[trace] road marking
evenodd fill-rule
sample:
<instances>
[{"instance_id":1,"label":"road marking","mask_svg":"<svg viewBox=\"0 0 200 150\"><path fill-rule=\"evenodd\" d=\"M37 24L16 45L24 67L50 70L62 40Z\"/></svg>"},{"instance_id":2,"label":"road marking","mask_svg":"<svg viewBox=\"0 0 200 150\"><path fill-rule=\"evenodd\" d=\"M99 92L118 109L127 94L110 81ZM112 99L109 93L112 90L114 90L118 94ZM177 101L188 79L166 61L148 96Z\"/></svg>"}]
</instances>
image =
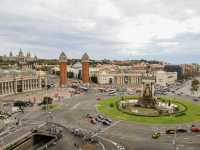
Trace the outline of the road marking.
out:
<instances>
[{"instance_id":1,"label":"road marking","mask_svg":"<svg viewBox=\"0 0 200 150\"><path fill-rule=\"evenodd\" d=\"M94 134L92 137L97 136L98 136L99 133L102 133L111 128L118 124L120 121L116 121L116 122L112 124L112 125L108 127L103 130L102 130L99 132Z\"/></svg>"},{"instance_id":2,"label":"road marking","mask_svg":"<svg viewBox=\"0 0 200 150\"><path fill-rule=\"evenodd\" d=\"M105 150L105 146L100 142L99 143L101 146L103 150Z\"/></svg>"},{"instance_id":3,"label":"road marking","mask_svg":"<svg viewBox=\"0 0 200 150\"><path fill-rule=\"evenodd\" d=\"M114 145L117 146L118 144L112 140L99 136L96 136L103 140L109 142Z\"/></svg>"},{"instance_id":4,"label":"road marking","mask_svg":"<svg viewBox=\"0 0 200 150\"><path fill-rule=\"evenodd\" d=\"M71 111L77 108L80 104L80 102L76 104L70 109Z\"/></svg>"},{"instance_id":5,"label":"road marking","mask_svg":"<svg viewBox=\"0 0 200 150\"><path fill-rule=\"evenodd\" d=\"M109 129L115 126L119 123L121 122L119 121L117 121L110 126L104 129L102 132L104 132Z\"/></svg>"}]
</instances>

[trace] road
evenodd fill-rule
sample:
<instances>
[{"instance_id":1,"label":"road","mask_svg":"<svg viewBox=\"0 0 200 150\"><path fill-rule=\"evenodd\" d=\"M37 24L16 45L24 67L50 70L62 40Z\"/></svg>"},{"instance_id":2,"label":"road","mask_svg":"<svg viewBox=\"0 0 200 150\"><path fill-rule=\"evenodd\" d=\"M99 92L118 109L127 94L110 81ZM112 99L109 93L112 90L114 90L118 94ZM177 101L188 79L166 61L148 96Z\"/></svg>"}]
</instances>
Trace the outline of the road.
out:
<instances>
[{"instance_id":1,"label":"road","mask_svg":"<svg viewBox=\"0 0 200 150\"><path fill-rule=\"evenodd\" d=\"M160 138L156 140L151 138L151 134L152 135L155 128L159 128L163 133L166 128L174 128L180 125L147 125L136 123L131 123L123 121L115 120L112 127L106 127L102 125L99 127L104 131L99 133L95 136L98 136L105 147L106 150L117 150L116 143L126 147L127 150L174 150L174 146L172 143L173 135L169 135L163 134ZM97 95L94 93L89 93L83 96L76 96L66 99L62 105L62 109L52 111L53 118L52 121L61 125L68 129L71 128L81 128L89 132L95 132L98 127L92 124L87 120L85 116L89 113L89 114L96 115L97 111L95 107L97 103L96 98ZM177 146L182 150L199 150L200 144L200 134L188 133L186 134L177 134ZM29 122L44 122L49 115L44 111L37 111L33 112L29 111L30 112L25 112L25 115L21 114L21 117L23 117L23 123ZM54 148L66 150L66 146L67 142L62 142L64 143L57 144ZM192 124L182 124L182 126L186 126L188 127ZM65 140L69 140L65 134Z\"/></svg>"}]
</instances>

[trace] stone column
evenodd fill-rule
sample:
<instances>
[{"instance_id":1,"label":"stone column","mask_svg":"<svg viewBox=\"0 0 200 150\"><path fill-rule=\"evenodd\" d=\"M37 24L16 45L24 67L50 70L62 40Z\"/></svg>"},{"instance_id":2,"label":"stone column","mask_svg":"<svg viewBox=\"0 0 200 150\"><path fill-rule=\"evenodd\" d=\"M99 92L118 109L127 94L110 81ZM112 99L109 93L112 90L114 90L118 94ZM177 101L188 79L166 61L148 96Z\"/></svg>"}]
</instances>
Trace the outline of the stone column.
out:
<instances>
[{"instance_id":1,"label":"stone column","mask_svg":"<svg viewBox=\"0 0 200 150\"><path fill-rule=\"evenodd\" d=\"M17 80L16 80L14 85L15 91L15 93L19 93L17 91Z\"/></svg>"},{"instance_id":2,"label":"stone column","mask_svg":"<svg viewBox=\"0 0 200 150\"><path fill-rule=\"evenodd\" d=\"M28 78L27 82L28 86L28 91L30 91L30 80Z\"/></svg>"},{"instance_id":3,"label":"stone column","mask_svg":"<svg viewBox=\"0 0 200 150\"><path fill-rule=\"evenodd\" d=\"M11 91L13 95L14 91L13 80L11 83Z\"/></svg>"},{"instance_id":4,"label":"stone column","mask_svg":"<svg viewBox=\"0 0 200 150\"><path fill-rule=\"evenodd\" d=\"M1 82L2 86L1 84L2 88L2 95L4 95L4 82Z\"/></svg>"},{"instance_id":5,"label":"stone column","mask_svg":"<svg viewBox=\"0 0 200 150\"><path fill-rule=\"evenodd\" d=\"M39 88L41 89L42 88L41 83L41 77L39 80Z\"/></svg>"},{"instance_id":6,"label":"stone column","mask_svg":"<svg viewBox=\"0 0 200 150\"><path fill-rule=\"evenodd\" d=\"M35 89L37 89L37 79L34 80L35 85Z\"/></svg>"},{"instance_id":7,"label":"stone column","mask_svg":"<svg viewBox=\"0 0 200 150\"><path fill-rule=\"evenodd\" d=\"M3 95L3 84L4 83L0 82L1 90L1 95Z\"/></svg>"},{"instance_id":8,"label":"stone column","mask_svg":"<svg viewBox=\"0 0 200 150\"><path fill-rule=\"evenodd\" d=\"M11 91L11 82L12 81L8 82L9 88L9 94L13 93Z\"/></svg>"},{"instance_id":9,"label":"stone column","mask_svg":"<svg viewBox=\"0 0 200 150\"><path fill-rule=\"evenodd\" d=\"M28 79L27 81L26 79L25 84L26 92L28 89Z\"/></svg>"},{"instance_id":10,"label":"stone column","mask_svg":"<svg viewBox=\"0 0 200 150\"><path fill-rule=\"evenodd\" d=\"M22 92L24 92L24 80L22 78Z\"/></svg>"},{"instance_id":11,"label":"stone column","mask_svg":"<svg viewBox=\"0 0 200 150\"><path fill-rule=\"evenodd\" d=\"M29 82L30 90L32 90L32 83L30 78Z\"/></svg>"},{"instance_id":12,"label":"stone column","mask_svg":"<svg viewBox=\"0 0 200 150\"><path fill-rule=\"evenodd\" d=\"M8 82L4 82L6 83L6 95L8 95Z\"/></svg>"}]
</instances>

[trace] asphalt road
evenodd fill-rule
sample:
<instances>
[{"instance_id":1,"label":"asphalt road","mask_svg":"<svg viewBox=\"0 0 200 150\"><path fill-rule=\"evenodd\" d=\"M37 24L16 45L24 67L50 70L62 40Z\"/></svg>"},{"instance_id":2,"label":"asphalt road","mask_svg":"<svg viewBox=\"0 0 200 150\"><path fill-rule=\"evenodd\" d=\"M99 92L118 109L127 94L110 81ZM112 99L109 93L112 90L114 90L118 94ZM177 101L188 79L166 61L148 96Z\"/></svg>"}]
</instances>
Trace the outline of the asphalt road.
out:
<instances>
[{"instance_id":1,"label":"asphalt road","mask_svg":"<svg viewBox=\"0 0 200 150\"><path fill-rule=\"evenodd\" d=\"M89 122L85 117L88 113L93 115L97 114L96 105L97 104L96 97L98 95L90 93L83 96L76 96L65 100L63 104L61 109L52 111L53 119L50 121L60 124L65 127L69 129L70 128L81 128L89 132L95 132L96 128L101 128L102 132L95 135L102 139L100 140L104 145L106 150L117 150L117 145L119 144L123 146L128 150L174 150L176 146L172 145L173 135L168 135L164 134L166 128L174 128L180 125L147 125L136 123L130 123L128 122L115 120L111 127L99 126L94 125ZM200 134L194 133L189 133L185 134L177 134L177 147L179 147L179 150L200 150ZM28 111L24 114L20 114L20 117L23 117L23 123L30 122L45 122L48 116L48 113L41 111L36 111L34 112ZM155 128L159 128L163 134L161 136L159 139L152 139L151 136L153 133ZM62 142L64 143L59 143L53 148L63 150L68 150L67 146L67 142ZM189 127L192 124L182 124L181 126ZM64 140L69 140L66 133Z\"/></svg>"}]
</instances>

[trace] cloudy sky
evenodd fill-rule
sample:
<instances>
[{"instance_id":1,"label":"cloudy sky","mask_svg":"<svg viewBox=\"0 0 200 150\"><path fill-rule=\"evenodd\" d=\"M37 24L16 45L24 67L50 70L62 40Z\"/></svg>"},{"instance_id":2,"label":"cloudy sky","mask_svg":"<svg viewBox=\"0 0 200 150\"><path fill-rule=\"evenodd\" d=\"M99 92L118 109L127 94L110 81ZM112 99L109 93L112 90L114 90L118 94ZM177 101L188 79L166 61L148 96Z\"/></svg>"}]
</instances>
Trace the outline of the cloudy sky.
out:
<instances>
[{"instance_id":1,"label":"cloudy sky","mask_svg":"<svg viewBox=\"0 0 200 150\"><path fill-rule=\"evenodd\" d=\"M69 58L79 58L86 51L93 59L101 59L105 58L112 59L154 59L168 61L174 63L187 63L196 62L200 63L200 0L0 0L0 55L6 54L10 51L17 53L20 48L26 52L29 51L41 58L57 58L61 51L65 51Z\"/></svg>"}]
</instances>

